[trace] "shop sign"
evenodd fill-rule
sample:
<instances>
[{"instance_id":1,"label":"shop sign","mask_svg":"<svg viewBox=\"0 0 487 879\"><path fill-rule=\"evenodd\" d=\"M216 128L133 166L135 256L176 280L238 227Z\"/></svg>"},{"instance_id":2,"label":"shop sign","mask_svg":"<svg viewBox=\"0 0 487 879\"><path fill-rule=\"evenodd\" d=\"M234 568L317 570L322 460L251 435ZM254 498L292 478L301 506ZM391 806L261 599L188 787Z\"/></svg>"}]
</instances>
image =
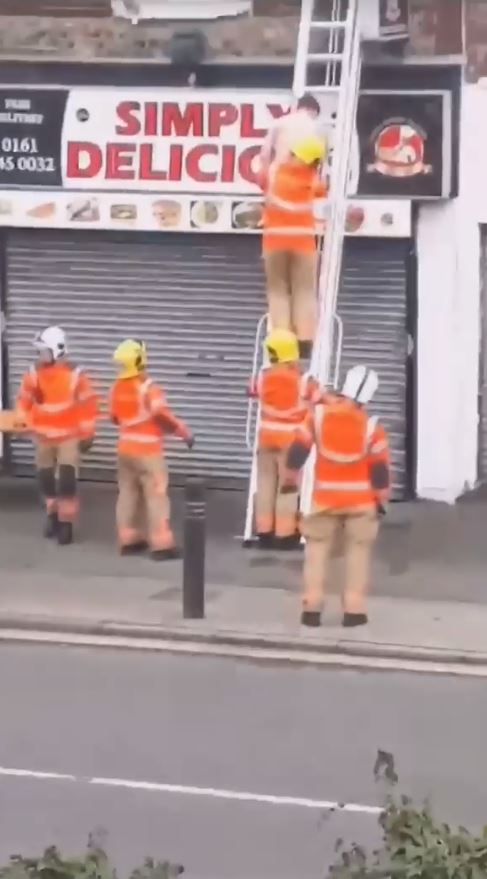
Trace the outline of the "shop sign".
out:
<instances>
[{"instance_id":1,"label":"shop sign","mask_svg":"<svg viewBox=\"0 0 487 879\"><path fill-rule=\"evenodd\" d=\"M41 225L59 228L66 226L176 230L259 231L261 222L261 194L255 179L256 163L263 139L272 122L290 110L290 98L286 92L259 92L181 89L47 88L4 87L0 87L0 225ZM441 93L369 92L360 97L354 167L354 195L388 199L438 197L446 191L449 158L446 149L449 124L447 95ZM363 228L381 228L368 219Z\"/></svg>"},{"instance_id":2,"label":"shop sign","mask_svg":"<svg viewBox=\"0 0 487 879\"><path fill-rule=\"evenodd\" d=\"M163 90L157 89L134 90L97 88L62 91L52 89L23 91L12 88L1 91L2 111L0 115L0 185L56 187L91 190L245 193L257 191L255 183L255 162L263 138L270 124L290 108L287 93L261 93L211 92L186 89Z\"/></svg>"},{"instance_id":3,"label":"shop sign","mask_svg":"<svg viewBox=\"0 0 487 879\"><path fill-rule=\"evenodd\" d=\"M359 20L362 39L368 41L403 41L409 39L409 0L360 0L358 7Z\"/></svg>"},{"instance_id":4,"label":"shop sign","mask_svg":"<svg viewBox=\"0 0 487 879\"><path fill-rule=\"evenodd\" d=\"M409 35L409 0L379 0L379 39L407 39Z\"/></svg>"},{"instance_id":5,"label":"shop sign","mask_svg":"<svg viewBox=\"0 0 487 879\"><path fill-rule=\"evenodd\" d=\"M432 199L450 197L452 190L452 142L451 97L450 92L438 91L371 91L361 93L357 112L357 131L360 155L360 167L357 193L363 196L386 197L402 197L410 199Z\"/></svg>"},{"instance_id":6,"label":"shop sign","mask_svg":"<svg viewBox=\"0 0 487 879\"><path fill-rule=\"evenodd\" d=\"M77 193L60 190L48 192L25 190L17 191L0 189L0 227L53 228L91 229L144 232L183 232L260 234L262 226L262 198L257 196L195 196L180 194L158 194L101 192L97 193ZM361 237L409 238L411 230L411 207L408 201L380 199L351 199L346 218L346 234ZM326 222L317 211L316 224L317 235L323 231Z\"/></svg>"},{"instance_id":7,"label":"shop sign","mask_svg":"<svg viewBox=\"0 0 487 879\"><path fill-rule=\"evenodd\" d=\"M67 90L53 89L0 88L0 185L5 185L28 187L38 186L49 187L59 187L63 185L63 178L60 160L60 151L66 104L68 95Z\"/></svg>"}]
</instances>

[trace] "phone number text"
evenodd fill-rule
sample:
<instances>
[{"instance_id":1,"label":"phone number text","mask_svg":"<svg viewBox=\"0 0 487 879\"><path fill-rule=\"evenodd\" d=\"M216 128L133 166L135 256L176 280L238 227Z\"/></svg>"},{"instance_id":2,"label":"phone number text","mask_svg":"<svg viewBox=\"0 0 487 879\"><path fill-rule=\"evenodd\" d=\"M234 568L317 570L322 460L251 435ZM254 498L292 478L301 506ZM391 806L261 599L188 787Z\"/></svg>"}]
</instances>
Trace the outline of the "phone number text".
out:
<instances>
[{"instance_id":1,"label":"phone number text","mask_svg":"<svg viewBox=\"0 0 487 879\"><path fill-rule=\"evenodd\" d=\"M9 172L15 171L37 173L51 173L56 171L56 164L54 158L50 157L39 156L37 139L32 137L27 137L21 138L4 136L0 140L0 171Z\"/></svg>"}]
</instances>

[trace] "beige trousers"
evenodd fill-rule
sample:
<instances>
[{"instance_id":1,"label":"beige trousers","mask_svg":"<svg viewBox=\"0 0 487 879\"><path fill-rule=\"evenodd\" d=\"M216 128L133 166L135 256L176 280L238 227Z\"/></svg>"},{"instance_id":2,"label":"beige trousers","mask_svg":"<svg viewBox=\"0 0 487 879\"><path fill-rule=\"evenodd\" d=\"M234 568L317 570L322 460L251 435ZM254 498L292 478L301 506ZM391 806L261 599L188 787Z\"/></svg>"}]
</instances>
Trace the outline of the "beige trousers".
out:
<instances>
[{"instance_id":1,"label":"beige trousers","mask_svg":"<svg viewBox=\"0 0 487 879\"><path fill-rule=\"evenodd\" d=\"M277 537L286 537L294 535L297 529L298 499L298 493L288 494L281 494L280 489L283 479L285 462L287 455L287 450L279 451L260 449L257 455L257 483L256 506L256 530L258 534L268 534L274 532Z\"/></svg>"},{"instance_id":2,"label":"beige trousers","mask_svg":"<svg viewBox=\"0 0 487 879\"><path fill-rule=\"evenodd\" d=\"M38 470L52 468L57 469L60 465L73 466L78 472L80 463L80 449L78 440L66 440L68 441L57 443L42 443L38 441L36 445L35 455L36 459L36 466Z\"/></svg>"},{"instance_id":3,"label":"beige trousers","mask_svg":"<svg viewBox=\"0 0 487 879\"><path fill-rule=\"evenodd\" d=\"M77 496L77 481L79 473L81 457L78 439L71 439L63 442L51 443L36 441L35 450L36 467L47 514L57 514L61 522L74 522L79 512L79 502Z\"/></svg>"},{"instance_id":4,"label":"beige trousers","mask_svg":"<svg viewBox=\"0 0 487 879\"><path fill-rule=\"evenodd\" d=\"M326 593L326 581L334 542L342 528L344 532L345 544L345 586L343 594L344 611L353 614L365 613L365 605L369 584L372 549L377 537L379 528L378 518L374 509L356 509L351 509L314 511L303 520L302 534L306 539L304 565L304 584L303 607L309 611L321 611Z\"/></svg>"},{"instance_id":5,"label":"beige trousers","mask_svg":"<svg viewBox=\"0 0 487 879\"><path fill-rule=\"evenodd\" d=\"M317 254L275 250L264 253L264 263L266 275L268 307L272 328L289 330L295 333L300 341L313 341L317 317Z\"/></svg>"},{"instance_id":6,"label":"beige trousers","mask_svg":"<svg viewBox=\"0 0 487 879\"><path fill-rule=\"evenodd\" d=\"M144 540L147 529L150 546L154 550L168 549L174 547L174 538L170 526L170 505L168 495L168 475L164 460L160 455L135 457L118 455L118 487L119 491L116 509L116 517L118 536L120 546L129 546Z\"/></svg>"}]
</instances>

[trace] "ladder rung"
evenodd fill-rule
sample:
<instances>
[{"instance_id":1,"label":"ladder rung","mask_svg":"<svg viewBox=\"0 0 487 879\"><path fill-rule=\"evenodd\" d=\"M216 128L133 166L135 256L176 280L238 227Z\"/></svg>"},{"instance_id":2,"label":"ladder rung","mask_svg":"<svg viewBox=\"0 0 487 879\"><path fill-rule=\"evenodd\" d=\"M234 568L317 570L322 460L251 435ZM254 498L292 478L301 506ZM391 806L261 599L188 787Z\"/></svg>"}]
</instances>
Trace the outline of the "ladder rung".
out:
<instances>
[{"instance_id":1,"label":"ladder rung","mask_svg":"<svg viewBox=\"0 0 487 879\"><path fill-rule=\"evenodd\" d=\"M337 30L344 29L346 25L346 21L342 20L343 21L317 21L311 22L311 28L314 29L333 30Z\"/></svg>"},{"instance_id":2,"label":"ladder rung","mask_svg":"<svg viewBox=\"0 0 487 879\"><path fill-rule=\"evenodd\" d=\"M322 62L342 62L343 58L343 53L309 53L307 57L307 63Z\"/></svg>"},{"instance_id":3,"label":"ladder rung","mask_svg":"<svg viewBox=\"0 0 487 879\"><path fill-rule=\"evenodd\" d=\"M308 91L313 93L328 94L335 94L339 93L340 89L339 85L335 86L321 85L314 85L310 83L307 83L306 87Z\"/></svg>"}]
</instances>

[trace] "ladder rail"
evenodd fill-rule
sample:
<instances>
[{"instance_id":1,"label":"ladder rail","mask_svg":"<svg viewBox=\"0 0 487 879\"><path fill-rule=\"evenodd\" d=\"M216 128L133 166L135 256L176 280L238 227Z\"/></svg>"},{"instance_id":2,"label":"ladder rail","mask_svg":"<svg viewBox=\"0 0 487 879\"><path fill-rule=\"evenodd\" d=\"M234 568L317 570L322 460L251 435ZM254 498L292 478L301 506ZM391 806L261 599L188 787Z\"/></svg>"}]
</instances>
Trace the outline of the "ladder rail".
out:
<instances>
[{"instance_id":1,"label":"ladder rail","mask_svg":"<svg viewBox=\"0 0 487 879\"><path fill-rule=\"evenodd\" d=\"M245 522L243 540L245 545L250 545L253 533L255 499L257 487L257 461L258 439L260 420L260 405L257 399L249 398L247 412L246 435L246 443L248 450L252 452L252 460L249 481ZM258 321L256 330L254 348L251 381L255 379L259 371L259 353L262 349L264 329L266 333L269 325L269 316L267 312ZM251 438L254 410L255 416L254 434ZM262 352L262 363L265 363L265 356Z\"/></svg>"},{"instance_id":2,"label":"ladder rail","mask_svg":"<svg viewBox=\"0 0 487 879\"><path fill-rule=\"evenodd\" d=\"M361 61L360 36L358 31L357 0L350 0L348 14L349 24L345 37L348 45L344 47L344 55L350 58L350 70L342 69L342 77L346 78L348 87L341 90L336 118L345 120L343 126L337 125L333 153L334 153L331 174L331 193L330 218L325 231L325 240L319 280L319 312L317 324L317 344L313 353L312 366L321 382L327 384L330 380L331 349L334 317L339 290L343 251L347 204L348 187L350 172L350 158L355 128L356 111L360 81Z\"/></svg>"},{"instance_id":3,"label":"ladder rail","mask_svg":"<svg viewBox=\"0 0 487 879\"><path fill-rule=\"evenodd\" d=\"M335 359L335 366L333 382L333 387L335 391L338 387L340 372L341 360L343 345L343 338L344 332L343 321L339 314L335 311L334 317L337 327L337 341Z\"/></svg>"},{"instance_id":4,"label":"ladder rail","mask_svg":"<svg viewBox=\"0 0 487 879\"><path fill-rule=\"evenodd\" d=\"M354 138L361 69L361 48L358 15L358 0L332 0L328 20L314 21L315 0L302 0L293 82L293 95L298 98L307 90L317 95L326 95L331 102L337 96L335 114L323 106L326 114L334 119L332 142L333 155L330 171L330 196L327 207L327 218L320 251L321 258L318 273L318 306L316 339L311 357L310 372L323 385L337 387L340 375L344 332L343 322L337 311L337 305L344 249L347 197L350 191L351 167L350 160ZM244 536L245 542L250 542L253 534L255 498L257 485L257 448L260 408L258 401L250 400L247 413L246 442L252 457ZM316 454L314 446L303 472L300 493L300 511L306 513L310 510ZM257 326L253 363L253 377L257 374L260 338L266 315ZM309 65L322 65L322 85L314 86L308 72ZM312 39L315 32L325 34L318 52ZM255 431L252 437L255 403Z\"/></svg>"},{"instance_id":5,"label":"ladder rail","mask_svg":"<svg viewBox=\"0 0 487 879\"><path fill-rule=\"evenodd\" d=\"M253 448L251 469L250 473L245 523L243 539L245 544L250 543L253 535L254 515L255 499L257 488L257 464L258 442L258 432L260 415L258 411L257 417Z\"/></svg>"},{"instance_id":6,"label":"ladder rail","mask_svg":"<svg viewBox=\"0 0 487 879\"><path fill-rule=\"evenodd\" d=\"M336 311L342 265L350 169L350 158L355 128L361 69L361 50L358 17L358 0L349 0L343 50L343 61L340 73L341 77L337 111L337 122L334 133L330 188L330 218L326 226L321 258L318 287L318 314L316 338L311 361L311 371L322 385L326 386L330 384L333 353L333 327L338 326L337 344L333 385L338 386L343 340L343 324ZM300 498L301 514L310 512L316 453L314 449L304 468Z\"/></svg>"},{"instance_id":7,"label":"ladder rail","mask_svg":"<svg viewBox=\"0 0 487 879\"><path fill-rule=\"evenodd\" d=\"M300 26L299 27L296 54L297 63L295 64L292 89L294 95L298 98L302 96L305 91L306 85L306 74L307 68L306 61L309 51L311 28L314 5L314 0L301 0ZM305 60L305 64L299 63L301 59Z\"/></svg>"},{"instance_id":8,"label":"ladder rail","mask_svg":"<svg viewBox=\"0 0 487 879\"><path fill-rule=\"evenodd\" d=\"M266 312L260 319L257 324L254 347L253 360L252 366L251 381L255 379L259 370L259 353L261 342L262 328L267 325L268 315ZM246 430L246 445L248 450L251 451L253 447L251 435L252 429L252 419L254 408L257 402L254 398L249 397L247 409Z\"/></svg>"}]
</instances>

